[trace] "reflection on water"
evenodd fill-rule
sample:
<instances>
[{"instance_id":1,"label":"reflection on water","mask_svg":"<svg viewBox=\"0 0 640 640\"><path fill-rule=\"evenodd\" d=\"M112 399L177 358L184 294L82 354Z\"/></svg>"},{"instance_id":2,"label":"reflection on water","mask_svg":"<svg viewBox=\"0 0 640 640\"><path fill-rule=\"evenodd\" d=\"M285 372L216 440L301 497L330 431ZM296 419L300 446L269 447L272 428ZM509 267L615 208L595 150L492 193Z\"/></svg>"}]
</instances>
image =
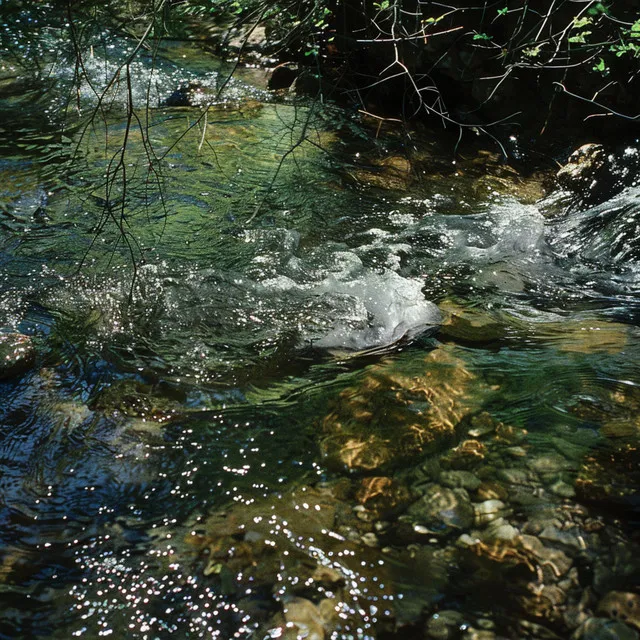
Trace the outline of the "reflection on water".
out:
<instances>
[{"instance_id":1,"label":"reflection on water","mask_svg":"<svg viewBox=\"0 0 640 640\"><path fill-rule=\"evenodd\" d=\"M201 110L156 108L146 128L129 131L127 192L117 180L105 191L104 176L127 131L121 116L110 115L100 132L77 133L74 167L61 181L24 150L3 161L0 309L4 344L26 344L19 334L33 336L26 364L2 370L0 419L0 586L3 602L0 631L4 637L48 637L381 638L472 638L635 637L637 627L639 394L636 242L637 188L582 213L564 213L557 194L535 205L485 187L473 162L449 165L445 153L420 160L435 172L416 182L399 160L365 163L358 154L374 152L333 127L312 108L247 100ZM155 150L153 171L149 166L148 142Z\"/></svg>"}]
</instances>

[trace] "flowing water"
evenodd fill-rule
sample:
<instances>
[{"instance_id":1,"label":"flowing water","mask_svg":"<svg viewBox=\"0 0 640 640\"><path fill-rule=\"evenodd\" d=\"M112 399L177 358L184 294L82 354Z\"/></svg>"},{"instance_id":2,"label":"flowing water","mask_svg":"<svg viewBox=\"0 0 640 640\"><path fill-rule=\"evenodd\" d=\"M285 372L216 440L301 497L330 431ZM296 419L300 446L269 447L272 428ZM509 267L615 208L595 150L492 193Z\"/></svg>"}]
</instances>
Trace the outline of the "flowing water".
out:
<instances>
[{"instance_id":1,"label":"flowing water","mask_svg":"<svg viewBox=\"0 0 640 640\"><path fill-rule=\"evenodd\" d=\"M136 104L151 97L151 107L126 120L127 84L113 88L110 107L87 128L82 121L55 140L62 93L30 102L32 113L16 95L4 96L1 149L0 328L32 337L36 361L25 371L0 382L0 594L1 637L265 638L564 637L589 618L617 617L605 597L612 592L634 595L638 586L638 411L640 407L639 258L640 188L631 186L605 204L574 212L560 191L538 201L506 187L499 162L474 163L475 149L454 164L451 147L391 133L375 141L364 139L355 119L335 108L274 99L238 79L207 109L161 106L177 86L199 77L214 90L223 75L204 76L203 54L179 65L183 52L176 44L159 58L142 60L132 74ZM96 51L91 79L78 94L82 113L96 104L95 84L116 71ZM64 85L71 73L62 65L48 72ZM401 156L408 149L420 160L409 168Z\"/></svg>"}]
</instances>

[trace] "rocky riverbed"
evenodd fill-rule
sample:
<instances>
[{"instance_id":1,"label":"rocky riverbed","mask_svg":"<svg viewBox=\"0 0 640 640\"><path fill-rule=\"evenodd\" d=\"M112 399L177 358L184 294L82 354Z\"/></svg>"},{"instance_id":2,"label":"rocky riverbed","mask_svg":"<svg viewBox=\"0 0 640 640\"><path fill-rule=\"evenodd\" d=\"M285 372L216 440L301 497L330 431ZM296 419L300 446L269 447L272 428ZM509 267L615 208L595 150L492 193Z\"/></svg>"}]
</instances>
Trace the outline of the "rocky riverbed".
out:
<instances>
[{"instance_id":1,"label":"rocky riverbed","mask_svg":"<svg viewBox=\"0 0 640 640\"><path fill-rule=\"evenodd\" d=\"M202 576L235 598L239 608L261 623L258 637L342 637L361 628L363 637L470 638L568 638L596 640L638 638L640 597L636 591L640 565L637 534L622 521L610 521L599 509L606 486L632 509L638 478L620 471L620 457L632 455L618 436L606 431L611 444L596 463L581 433L558 430L542 448L534 434L502 422L468 402L477 383L465 366L462 354L441 347L425 358L421 375L401 376L392 360L371 367L357 388L346 389L317 432L323 456L342 474L331 481L299 486L250 505L232 506L207 518L202 533L192 535ZM395 399L382 410L375 407L387 394ZM373 418L389 426L386 435L371 423ZM326 444L335 436L345 440L339 448ZM622 414L630 400L617 397ZM638 458L624 469L637 469Z\"/></svg>"}]
</instances>

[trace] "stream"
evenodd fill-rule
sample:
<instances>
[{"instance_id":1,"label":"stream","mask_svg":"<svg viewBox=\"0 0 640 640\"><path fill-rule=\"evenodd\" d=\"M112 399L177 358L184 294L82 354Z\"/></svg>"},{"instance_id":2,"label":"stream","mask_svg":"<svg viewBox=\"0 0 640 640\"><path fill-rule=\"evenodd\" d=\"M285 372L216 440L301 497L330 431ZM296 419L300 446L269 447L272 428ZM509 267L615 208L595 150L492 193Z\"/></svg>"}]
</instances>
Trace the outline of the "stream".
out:
<instances>
[{"instance_id":1,"label":"stream","mask_svg":"<svg viewBox=\"0 0 640 640\"><path fill-rule=\"evenodd\" d=\"M151 102L132 122L126 119L127 87L117 85L91 127L79 116L61 139L55 137L65 93L54 88L37 97L18 89L1 94L0 167L0 334L28 340L29 364L0 378L0 638L261 638L355 639L637 638L640 627L640 454L640 186L629 186L602 204L578 210L558 187L544 190L535 177L523 178L485 141L464 146L384 125L376 138L352 113L255 88L256 70L241 70L219 95L227 69L194 46L167 42L157 58L142 59L132 73L134 99ZM90 82L78 92L76 109L85 115L96 107L96 87L118 69L95 51ZM177 87L199 80L207 107L165 106ZM47 76L70 83L70 69L52 64Z\"/></svg>"}]
</instances>

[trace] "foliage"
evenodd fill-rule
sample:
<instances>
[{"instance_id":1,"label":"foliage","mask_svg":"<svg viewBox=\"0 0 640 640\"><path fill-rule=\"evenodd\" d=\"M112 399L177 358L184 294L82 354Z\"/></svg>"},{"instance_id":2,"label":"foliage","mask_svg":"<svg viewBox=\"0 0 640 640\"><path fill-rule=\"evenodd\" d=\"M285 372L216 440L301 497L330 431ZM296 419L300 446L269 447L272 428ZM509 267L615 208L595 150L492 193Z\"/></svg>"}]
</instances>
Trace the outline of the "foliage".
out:
<instances>
[{"instance_id":1,"label":"foliage","mask_svg":"<svg viewBox=\"0 0 640 640\"><path fill-rule=\"evenodd\" d=\"M141 39L180 35L215 38L220 28L236 27L240 36L259 26L264 26L263 52L282 61L313 67L315 74L323 78L323 91L334 98L355 100L359 108L384 116L401 114L406 118L422 114L437 117L446 125L476 128L514 116L521 98L536 97L539 115L554 102L558 90L588 108L584 115L595 113L621 115L635 119L628 103L637 86L640 73L640 10L633 0L584 1L558 0L550 4L533 0L459 0L446 4L425 0L139 0L50 4L29 4L11 0L6 6L18 13L56 11L67 18L68 42L73 56L105 26ZM511 111L505 105L510 102L516 105Z\"/></svg>"},{"instance_id":2,"label":"foliage","mask_svg":"<svg viewBox=\"0 0 640 640\"><path fill-rule=\"evenodd\" d=\"M521 98L535 97L537 115L548 112L558 91L586 109L582 115L615 115L635 119L635 113L625 113L631 93L636 90L640 71L640 10L633 0L611 0L607 2L558 0L552 4L531 0L472 1L460 0L446 4L424 0L301 0L274 3L263 0L247 0L239 5L228 0L185 0L175 6L185 13L225 12L228 19L235 11L239 22L258 18L266 27L266 49L284 59L317 66L327 92L358 100L360 109L388 113L390 108L408 117L423 114L436 115L447 126L478 128L514 115ZM509 101L517 104L510 114L504 105Z\"/></svg>"}]
</instances>

